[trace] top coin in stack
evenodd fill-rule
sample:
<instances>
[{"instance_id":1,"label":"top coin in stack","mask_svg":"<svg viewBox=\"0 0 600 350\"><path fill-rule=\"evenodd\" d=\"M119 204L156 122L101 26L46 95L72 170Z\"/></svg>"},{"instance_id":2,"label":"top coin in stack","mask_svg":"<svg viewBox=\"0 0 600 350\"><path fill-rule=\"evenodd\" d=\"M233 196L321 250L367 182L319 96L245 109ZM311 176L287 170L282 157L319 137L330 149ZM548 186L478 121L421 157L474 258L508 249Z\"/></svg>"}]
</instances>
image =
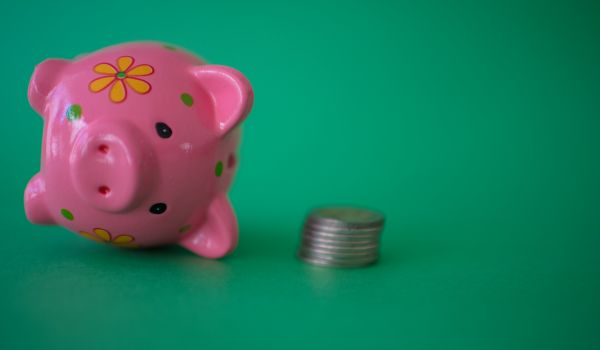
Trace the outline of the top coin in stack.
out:
<instances>
[{"instance_id":1,"label":"top coin in stack","mask_svg":"<svg viewBox=\"0 0 600 350\"><path fill-rule=\"evenodd\" d=\"M304 225L300 247L298 251L299 258L308 263L321 266L334 267L356 267L369 265L375 263L379 258L380 239L385 217L380 213L366 209L351 207L327 207L314 209L307 217Z\"/></svg>"}]
</instances>

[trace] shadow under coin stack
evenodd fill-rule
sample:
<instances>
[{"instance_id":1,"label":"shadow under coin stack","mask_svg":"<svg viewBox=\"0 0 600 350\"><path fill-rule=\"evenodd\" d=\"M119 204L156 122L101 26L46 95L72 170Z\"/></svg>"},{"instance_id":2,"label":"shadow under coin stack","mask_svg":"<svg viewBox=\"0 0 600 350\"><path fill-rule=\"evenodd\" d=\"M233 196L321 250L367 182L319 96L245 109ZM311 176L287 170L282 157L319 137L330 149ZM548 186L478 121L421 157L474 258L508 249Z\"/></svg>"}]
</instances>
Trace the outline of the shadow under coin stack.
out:
<instances>
[{"instance_id":1,"label":"shadow under coin stack","mask_svg":"<svg viewBox=\"0 0 600 350\"><path fill-rule=\"evenodd\" d=\"M375 263L379 257L379 249L381 232L383 228L384 218L382 214L370 210L347 207L318 208L309 213L304 226L301 244L298 253L299 258L308 263L321 266L334 267L357 267L369 265Z\"/></svg>"}]
</instances>

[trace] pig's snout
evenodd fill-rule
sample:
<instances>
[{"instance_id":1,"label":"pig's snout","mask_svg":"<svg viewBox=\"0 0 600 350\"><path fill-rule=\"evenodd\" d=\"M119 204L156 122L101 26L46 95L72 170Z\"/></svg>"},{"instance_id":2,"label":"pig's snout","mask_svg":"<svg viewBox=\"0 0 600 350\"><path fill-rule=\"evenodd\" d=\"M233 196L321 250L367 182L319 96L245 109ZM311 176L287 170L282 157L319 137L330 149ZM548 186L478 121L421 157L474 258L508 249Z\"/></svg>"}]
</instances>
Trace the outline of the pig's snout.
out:
<instances>
[{"instance_id":1,"label":"pig's snout","mask_svg":"<svg viewBox=\"0 0 600 350\"><path fill-rule=\"evenodd\" d=\"M80 132L76 139L69 159L72 179L79 195L91 205L100 210L111 212L124 212L131 208L144 199L144 193L148 193L153 181L152 173L154 157L151 147L144 141L144 137L136 128L124 121L112 120L99 120L90 124Z\"/></svg>"}]
</instances>

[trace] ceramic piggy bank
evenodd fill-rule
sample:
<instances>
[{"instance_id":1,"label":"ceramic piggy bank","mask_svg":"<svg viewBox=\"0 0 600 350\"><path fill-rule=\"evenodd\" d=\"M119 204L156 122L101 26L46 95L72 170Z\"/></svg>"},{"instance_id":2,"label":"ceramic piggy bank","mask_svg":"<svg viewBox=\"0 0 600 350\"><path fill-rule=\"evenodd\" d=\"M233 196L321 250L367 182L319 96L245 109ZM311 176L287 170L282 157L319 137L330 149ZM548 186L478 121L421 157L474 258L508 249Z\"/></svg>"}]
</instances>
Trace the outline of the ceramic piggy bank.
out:
<instances>
[{"instance_id":1,"label":"ceramic piggy bank","mask_svg":"<svg viewBox=\"0 0 600 350\"><path fill-rule=\"evenodd\" d=\"M188 52L171 46L148 42L117 45L72 60L49 59L37 65L30 82L28 96L30 104L44 119L41 170L29 182L25 191L25 212L31 223L61 225L88 239L119 247L140 248L168 244L178 244L203 257L218 258L230 253L236 246L238 238L237 220L227 195L238 161L237 149L240 138L240 124L252 108L253 94L250 84L240 72L228 67L208 64Z\"/></svg>"}]
</instances>

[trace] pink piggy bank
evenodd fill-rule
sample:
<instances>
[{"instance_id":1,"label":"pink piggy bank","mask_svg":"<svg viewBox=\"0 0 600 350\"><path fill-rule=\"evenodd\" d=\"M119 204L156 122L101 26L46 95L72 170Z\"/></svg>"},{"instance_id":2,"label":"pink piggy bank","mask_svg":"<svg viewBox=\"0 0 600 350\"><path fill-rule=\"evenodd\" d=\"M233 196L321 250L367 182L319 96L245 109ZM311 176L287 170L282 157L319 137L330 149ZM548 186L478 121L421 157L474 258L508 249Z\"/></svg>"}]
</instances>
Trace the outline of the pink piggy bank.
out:
<instances>
[{"instance_id":1,"label":"pink piggy bank","mask_svg":"<svg viewBox=\"0 0 600 350\"><path fill-rule=\"evenodd\" d=\"M61 225L88 239L118 247L139 248L170 244L178 244L203 257L218 258L234 251L238 240L237 220L227 194L238 163L237 149L240 139L240 124L249 113L253 102L253 92L248 80L238 71L224 66L210 65L186 51L157 43L145 42L113 46L72 60L48 59L37 66L30 81L28 96L30 104L44 118L44 127L41 169L29 182L25 191L25 209L27 217L32 223Z\"/></svg>"}]
</instances>

